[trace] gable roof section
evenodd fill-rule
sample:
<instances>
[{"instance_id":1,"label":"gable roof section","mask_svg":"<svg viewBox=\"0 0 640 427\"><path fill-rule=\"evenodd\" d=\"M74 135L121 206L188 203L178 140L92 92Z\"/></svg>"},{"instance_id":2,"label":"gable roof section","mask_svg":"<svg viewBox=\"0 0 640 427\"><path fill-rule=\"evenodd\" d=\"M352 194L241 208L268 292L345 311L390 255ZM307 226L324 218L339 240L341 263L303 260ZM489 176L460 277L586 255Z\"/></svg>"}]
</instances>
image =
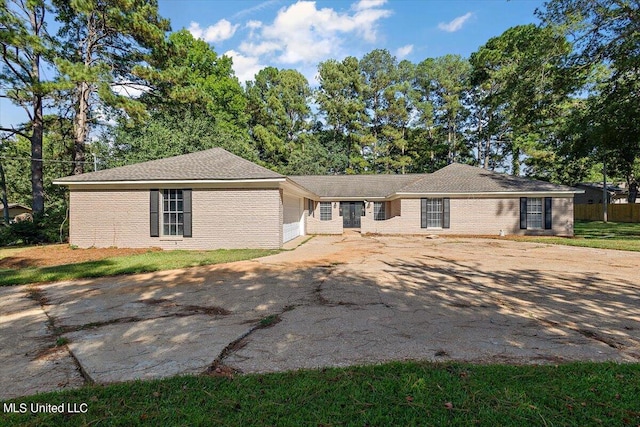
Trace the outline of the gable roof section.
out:
<instances>
[{"instance_id":1,"label":"gable roof section","mask_svg":"<svg viewBox=\"0 0 640 427\"><path fill-rule=\"evenodd\" d=\"M427 176L426 174L413 174L397 175L387 174L385 175L316 175L288 176L291 180L322 198L331 198L340 199L351 198L355 199L362 198L384 198L389 196L411 183Z\"/></svg>"},{"instance_id":2,"label":"gable roof section","mask_svg":"<svg viewBox=\"0 0 640 427\"><path fill-rule=\"evenodd\" d=\"M547 182L503 174L463 164L453 163L402 188L397 192L403 194L409 194L478 193L516 193L539 192L568 192L575 193L577 189L567 186L554 184Z\"/></svg>"},{"instance_id":3,"label":"gable roof section","mask_svg":"<svg viewBox=\"0 0 640 427\"><path fill-rule=\"evenodd\" d=\"M33 210L29 207L18 203L8 203L8 208L10 209L21 208L29 211ZM2 203L0 203L0 211L4 211L4 207Z\"/></svg>"},{"instance_id":4,"label":"gable roof section","mask_svg":"<svg viewBox=\"0 0 640 427\"><path fill-rule=\"evenodd\" d=\"M227 180L275 179L284 179L284 176L228 152L221 148L217 147L208 150L125 166L61 178L54 182L59 184L76 183L105 182L156 181Z\"/></svg>"},{"instance_id":5,"label":"gable roof section","mask_svg":"<svg viewBox=\"0 0 640 427\"><path fill-rule=\"evenodd\" d=\"M324 199L332 199L353 200L371 198L386 198L406 194L422 195L437 194L471 194L553 192L574 193L582 191L566 186L502 174L467 165L453 163L431 174L381 175L316 175L288 176L289 181ZM53 182L57 184L74 184L155 182L220 181L218 182L275 180L285 182L286 177L217 147L208 150L78 175L65 177Z\"/></svg>"}]
</instances>

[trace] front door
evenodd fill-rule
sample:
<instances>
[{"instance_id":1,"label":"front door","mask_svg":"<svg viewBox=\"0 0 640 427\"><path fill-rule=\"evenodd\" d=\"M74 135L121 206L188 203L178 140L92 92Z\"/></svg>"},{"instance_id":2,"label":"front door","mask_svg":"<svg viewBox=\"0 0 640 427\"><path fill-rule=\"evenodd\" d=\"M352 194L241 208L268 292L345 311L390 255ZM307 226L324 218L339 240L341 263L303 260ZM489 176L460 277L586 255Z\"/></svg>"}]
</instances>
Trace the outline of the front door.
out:
<instances>
[{"instance_id":1,"label":"front door","mask_svg":"<svg viewBox=\"0 0 640 427\"><path fill-rule=\"evenodd\" d=\"M363 202L341 202L340 209L342 213L343 219L343 228L361 228L361 218L363 211Z\"/></svg>"}]
</instances>

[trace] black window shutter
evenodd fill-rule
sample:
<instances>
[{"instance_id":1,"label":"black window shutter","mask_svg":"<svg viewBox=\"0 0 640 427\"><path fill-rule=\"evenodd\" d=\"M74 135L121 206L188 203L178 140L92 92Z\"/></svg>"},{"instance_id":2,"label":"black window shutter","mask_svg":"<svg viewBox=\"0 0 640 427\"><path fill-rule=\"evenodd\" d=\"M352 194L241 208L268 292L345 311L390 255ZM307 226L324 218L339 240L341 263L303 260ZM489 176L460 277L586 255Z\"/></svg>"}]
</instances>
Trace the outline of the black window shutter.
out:
<instances>
[{"instance_id":1,"label":"black window shutter","mask_svg":"<svg viewBox=\"0 0 640 427\"><path fill-rule=\"evenodd\" d=\"M450 228L450 199L448 198L443 198L443 223L442 228L446 229Z\"/></svg>"},{"instance_id":2,"label":"black window shutter","mask_svg":"<svg viewBox=\"0 0 640 427\"><path fill-rule=\"evenodd\" d=\"M544 202L544 228L548 230L548 229L552 229L552 198L550 197L545 197Z\"/></svg>"},{"instance_id":3,"label":"black window shutter","mask_svg":"<svg viewBox=\"0 0 640 427\"><path fill-rule=\"evenodd\" d=\"M520 229L527 229L527 197L521 197L520 200Z\"/></svg>"},{"instance_id":4,"label":"black window shutter","mask_svg":"<svg viewBox=\"0 0 640 427\"><path fill-rule=\"evenodd\" d=\"M150 237L159 237L159 190L155 189L151 189L150 192Z\"/></svg>"},{"instance_id":5,"label":"black window shutter","mask_svg":"<svg viewBox=\"0 0 640 427\"><path fill-rule=\"evenodd\" d=\"M421 198L421 228L427 228L427 199L423 198L422 200Z\"/></svg>"},{"instance_id":6,"label":"black window shutter","mask_svg":"<svg viewBox=\"0 0 640 427\"><path fill-rule=\"evenodd\" d=\"M192 189L184 189L183 192L183 221L184 219L183 237L192 237Z\"/></svg>"}]
</instances>

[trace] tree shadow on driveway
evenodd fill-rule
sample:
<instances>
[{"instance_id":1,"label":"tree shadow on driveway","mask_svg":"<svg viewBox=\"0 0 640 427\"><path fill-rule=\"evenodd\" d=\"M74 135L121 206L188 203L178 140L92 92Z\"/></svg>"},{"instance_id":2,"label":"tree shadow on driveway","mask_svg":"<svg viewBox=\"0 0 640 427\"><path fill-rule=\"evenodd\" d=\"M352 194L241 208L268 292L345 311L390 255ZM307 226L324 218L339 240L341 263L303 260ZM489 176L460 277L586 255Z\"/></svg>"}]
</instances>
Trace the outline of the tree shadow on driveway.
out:
<instances>
[{"instance_id":1,"label":"tree shadow on driveway","mask_svg":"<svg viewBox=\"0 0 640 427\"><path fill-rule=\"evenodd\" d=\"M135 275L61 282L30 287L42 296L39 301L50 322L48 343L62 337L81 368L85 380L100 383L206 372L213 364L223 364L243 372L263 372L410 359L462 360L478 362L539 363L584 360L640 361L640 322L638 286L623 275L594 273L591 268L580 271L580 266L536 268L536 247L510 243L490 260L482 260L482 250L495 244L449 245L455 241L429 242L406 239L359 239L342 243L338 253L310 261L285 263L286 254L262 260ZM24 319L20 315L3 318L0 348L13 345L9 330L16 330ZM38 385L38 378L10 376L12 382L34 383L23 394L51 386L51 381ZM20 359L27 365L33 362L33 352L8 358L8 369ZM524 248L526 253L515 261L507 262L513 248ZM4 378L0 380L0 389L9 390L12 386ZM33 326L41 328L44 321L41 315ZM26 292L27 287L14 287L11 292ZM281 322L261 322L273 315ZM39 305L33 300L29 310Z\"/></svg>"}]
</instances>

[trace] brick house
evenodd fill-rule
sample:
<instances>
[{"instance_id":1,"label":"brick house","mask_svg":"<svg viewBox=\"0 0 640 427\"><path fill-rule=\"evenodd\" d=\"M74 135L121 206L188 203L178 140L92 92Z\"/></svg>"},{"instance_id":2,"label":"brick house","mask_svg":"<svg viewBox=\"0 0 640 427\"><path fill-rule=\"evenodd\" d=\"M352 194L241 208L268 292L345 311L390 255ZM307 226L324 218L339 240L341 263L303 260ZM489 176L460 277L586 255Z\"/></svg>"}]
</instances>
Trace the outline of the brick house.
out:
<instances>
[{"instance_id":1,"label":"brick house","mask_svg":"<svg viewBox=\"0 0 640 427\"><path fill-rule=\"evenodd\" d=\"M381 175L283 176L218 148L205 151L58 179L55 184L68 186L70 191L70 243L82 247L160 247L164 249L267 248L280 248L283 243L304 234L341 234L347 228L359 229L362 233L496 235L500 234L573 235L573 196L579 189L505 175L462 164L452 164L431 174Z\"/></svg>"}]
</instances>

